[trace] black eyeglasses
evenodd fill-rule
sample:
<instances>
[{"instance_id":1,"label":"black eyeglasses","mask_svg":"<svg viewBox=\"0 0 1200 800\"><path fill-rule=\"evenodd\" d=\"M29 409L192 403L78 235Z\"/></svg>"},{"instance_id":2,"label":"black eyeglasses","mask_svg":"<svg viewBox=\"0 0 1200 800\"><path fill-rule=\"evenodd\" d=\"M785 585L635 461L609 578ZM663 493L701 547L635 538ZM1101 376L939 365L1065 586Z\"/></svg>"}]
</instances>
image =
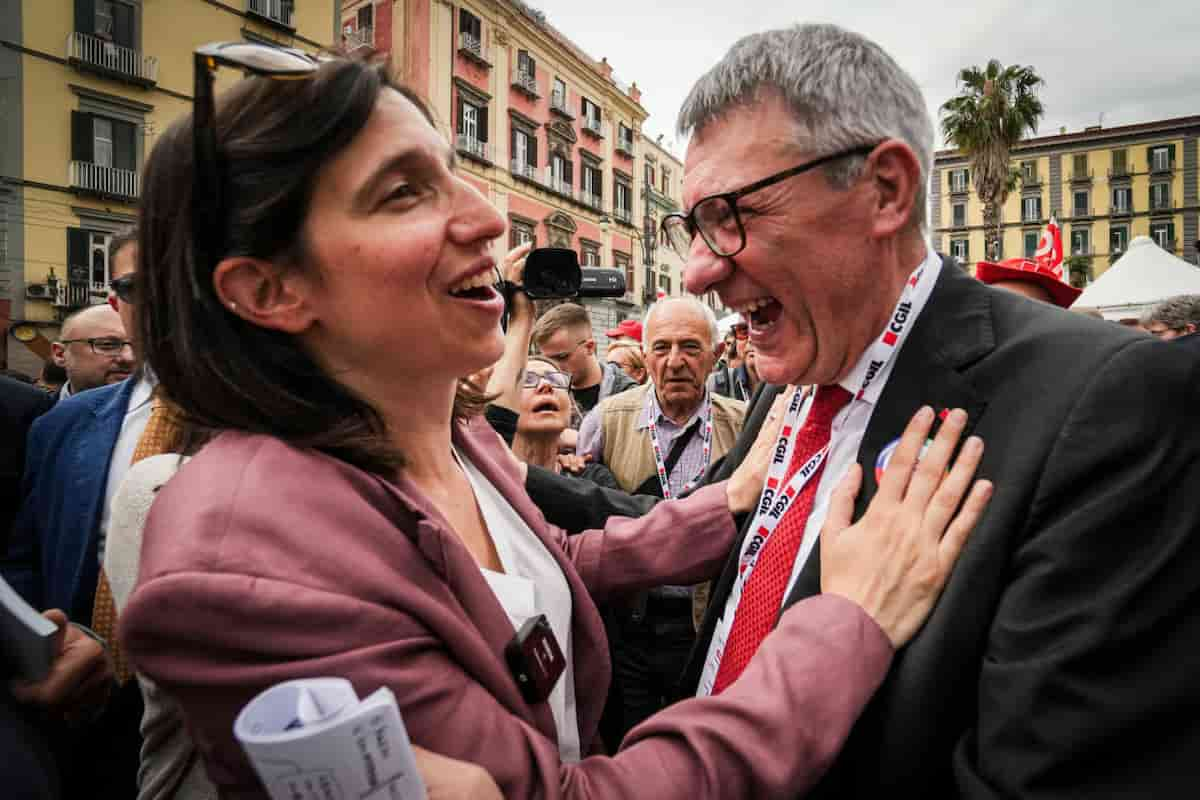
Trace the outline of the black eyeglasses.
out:
<instances>
[{"instance_id":1,"label":"black eyeglasses","mask_svg":"<svg viewBox=\"0 0 1200 800\"><path fill-rule=\"evenodd\" d=\"M109 281L109 288L116 297L123 302L128 303L134 302L135 277L135 273L130 273L119 278L116 278Z\"/></svg>"},{"instance_id":2,"label":"black eyeglasses","mask_svg":"<svg viewBox=\"0 0 1200 800\"><path fill-rule=\"evenodd\" d=\"M524 374L522 383L523 387L528 389L537 388L541 385L542 381L548 382L553 389L569 390L572 380L570 375L566 373L556 371L540 373L528 370Z\"/></svg>"},{"instance_id":3,"label":"black eyeglasses","mask_svg":"<svg viewBox=\"0 0 1200 800\"><path fill-rule=\"evenodd\" d=\"M95 354L106 356L117 356L128 346L132 351L132 342L114 337L99 337L79 339L60 340L60 344L64 345L82 342L86 342Z\"/></svg>"},{"instance_id":4,"label":"black eyeglasses","mask_svg":"<svg viewBox=\"0 0 1200 800\"><path fill-rule=\"evenodd\" d=\"M868 154L877 147L877 144L864 145L831 154L782 171L732 192L710 195L698 201L688 213L674 213L663 217L661 227L674 251L686 260L689 256L695 235L698 231L708 247L718 256L731 257L741 252L746 246L745 230L738 210L737 201L747 195L830 162L844 158Z\"/></svg>"},{"instance_id":5,"label":"black eyeglasses","mask_svg":"<svg viewBox=\"0 0 1200 800\"><path fill-rule=\"evenodd\" d=\"M215 128L215 103L213 89L216 69L220 66L230 66L255 75L275 79L300 79L312 75L321 65L317 59L299 50L246 42L228 42L204 45L194 51L194 92L193 115L194 180L192 192L193 243L195 259L191 276L193 296L198 300L207 296L201 289L200 273L212 268L215 262L223 253L224 239L224 177Z\"/></svg>"}]
</instances>

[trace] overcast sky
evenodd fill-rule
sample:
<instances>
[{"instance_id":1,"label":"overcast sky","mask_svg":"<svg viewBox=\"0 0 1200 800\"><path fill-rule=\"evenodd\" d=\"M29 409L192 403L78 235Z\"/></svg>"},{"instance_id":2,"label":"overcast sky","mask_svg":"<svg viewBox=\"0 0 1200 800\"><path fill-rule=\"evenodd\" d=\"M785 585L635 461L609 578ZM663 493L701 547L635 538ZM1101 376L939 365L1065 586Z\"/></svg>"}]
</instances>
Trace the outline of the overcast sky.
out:
<instances>
[{"instance_id":1,"label":"overcast sky","mask_svg":"<svg viewBox=\"0 0 1200 800\"><path fill-rule=\"evenodd\" d=\"M871 0L811 0L805 3L767 0L528 0L529 4L545 12L549 21L596 59L607 57L618 79L637 82L650 117L643 128L648 135L666 134L664 142L673 140L675 114L694 80L715 63L742 35L803 21L833 22L873 38L917 79L935 121L938 106L955 92L955 75L964 65L984 65L990 58L1033 66L1046 82L1041 92L1046 111L1038 133L1057 133L1062 125L1072 132L1102 122L1107 127L1200 113L1200 9L1193 0L1114 2L1107 0L1048 0L1038 3L992 0L978 4L917 0L904 4Z\"/></svg>"}]
</instances>

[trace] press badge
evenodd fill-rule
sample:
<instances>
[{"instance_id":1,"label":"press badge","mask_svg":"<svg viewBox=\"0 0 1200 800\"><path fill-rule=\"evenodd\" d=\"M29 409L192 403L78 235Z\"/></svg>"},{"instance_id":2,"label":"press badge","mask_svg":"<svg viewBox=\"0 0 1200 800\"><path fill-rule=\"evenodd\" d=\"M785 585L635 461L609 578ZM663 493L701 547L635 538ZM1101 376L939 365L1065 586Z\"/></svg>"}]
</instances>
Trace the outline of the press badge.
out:
<instances>
[{"instance_id":1,"label":"press badge","mask_svg":"<svg viewBox=\"0 0 1200 800\"><path fill-rule=\"evenodd\" d=\"M527 620L521 627L505 649L505 658L525 700L531 704L545 702L565 670L565 658L548 621L543 613Z\"/></svg>"}]
</instances>

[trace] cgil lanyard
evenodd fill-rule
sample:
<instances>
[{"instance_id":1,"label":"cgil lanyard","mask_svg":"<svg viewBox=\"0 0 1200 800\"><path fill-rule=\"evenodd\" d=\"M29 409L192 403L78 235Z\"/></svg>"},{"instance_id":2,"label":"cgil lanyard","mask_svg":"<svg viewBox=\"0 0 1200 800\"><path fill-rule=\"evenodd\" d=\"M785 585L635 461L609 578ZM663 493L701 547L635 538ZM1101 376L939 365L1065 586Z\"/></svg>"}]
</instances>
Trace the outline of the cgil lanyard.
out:
<instances>
[{"instance_id":1,"label":"cgil lanyard","mask_svg":"<svg viewBox=\"0 0 1200 800\"><path fill-rule=\"evenodd\" d=\"M652 386L650 396L652 405L651 412L651 419L648 427L651 439L653 455L655 459L656 473L660 479L663 499L669 499L673 497L669 484L669 477L658 438L656 421L661 413L657 399L656 392ZM698 473L681 488L680 494L685 493L696 485L707 469L711 453L712 431L712 404L709 398L707 411L702 432L702 465Z\"/></svg>"},{"instance_id":2,"label":"cgil lanyard","mask_svg":"<svg viewBox=\"0 0 1200 800\"><path fill-rule=\"evenodd\" d=\"M744 586L765 546L774 533L792 500L819 470L829 452L830 444L826 445L808 459L781 488L796 445L796 433L815 399L816 391L803 398L801 391L796 391L788 408L772 462L768 470L756 514L749 530L754 532L748 538L739 560L738 585ZM910 321L914 298L924 277L934 274L921 265L909 278L883 333L870 349L868 366L863 381L853 401L875 403L881 390L873 381L895 353L896 346Z\"/></svg>"}]
</instances>

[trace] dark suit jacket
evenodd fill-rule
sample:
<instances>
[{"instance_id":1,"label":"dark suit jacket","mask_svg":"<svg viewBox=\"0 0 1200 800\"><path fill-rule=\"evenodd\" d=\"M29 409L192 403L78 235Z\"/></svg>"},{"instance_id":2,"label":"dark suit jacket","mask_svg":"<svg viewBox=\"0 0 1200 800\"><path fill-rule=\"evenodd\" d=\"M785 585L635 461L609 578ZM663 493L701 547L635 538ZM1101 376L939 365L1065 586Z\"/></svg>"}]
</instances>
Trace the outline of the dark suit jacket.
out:
<instances>
[{"instance_id":1,"label":"dark suit jacket","mask_svg":"<svg viewBox=\"0 0 1200 800\"><path fill-rule=\"evenodd\" d=\"M226 798L261 797L265 794L231 733L235 714L258 692L279 680L330 675L347 677L362 697L383 685L393 689L413 743L485 766L512 800L639 797L682 800L777 797L789 788L812 785L885 672L892 650L879 628L854 605L836 597L813 598L786 616L737 685L719 698L680 704L633 730L616 759L590 758L575 764L560 762L555 724L547 702L526 703L503 657L514 628L469 552L436 508L402 474L394 484L316 452L299 450L270 437L227 433L208 444L160 491L146 523L139 582L122 616L122 640L138 669L179 700L210 776ZM497 435L481 420L455 430L455 442L539 537L562 571L572 595L571 655L574 665L579 737L586 755L592 749L610 672L603 630L591 596L602 599L668 582L689 583L718 566L736 534L721 485L709 486L640 520L611 520L607 528L569 537L548 525L517 484L515 465ZM775 748L785 748L789 759L771 758Z\"/></svg>"},{"instance_id":2,"label":"dark suit jacket","mask_svg":"<svg viewBox=\"0 0 1200 800\"><path fill-rule=\"evenodd\" d=\"M996 482L996 495L968 544L934 613L918 636L900 653L884 685L863 714L836 764L810 796L822 798L908 796L991 798L1175 797L1192 795L1200 750L1197 680L1200 666L1200 507L1191 491L1200 483L1200 436L1193 413L1200 404L1200 360L1185 347L1166 347L1149 337L979 284L947 262L880 398L858 455L866 476L857 506L858 517L875 492L874 460L921 404L965 408L988 447L979 474ZM733 586L737 546L718 581L683 686L694 691L715 623ZM787 604L819 592L819 555L815 550ZM743 430L743 445L756 435L761 416Z\"/></svg>"},{"instance_id":3,"label":"dark suit jacket","mask_svg":"<svg viewBox=\"0 0 1200 800\"><path fill-rule=\"evenodd\" d=\"M37 388L0 375L0 553L4 552L10 530L16 515L20 500L20 488L24 465L27 435L31 425L37 417L54 405L54 397Z\"/></svg>"},{"instance_id":4,"label":"dark suit jacket","mask_svg":"<svg viewBox=\"0 0 1200 800\"><path fill-rule=\"evenodd\" d=\"M98 531L107 484L108 467L136 380L132 378L120 383L87 391L61 401L34 423L29 433L22 503L7 552L0 564L0 573L35 609L60 608L74 621L90 624L98 570Z\"/></svg>"}]
</instances>

